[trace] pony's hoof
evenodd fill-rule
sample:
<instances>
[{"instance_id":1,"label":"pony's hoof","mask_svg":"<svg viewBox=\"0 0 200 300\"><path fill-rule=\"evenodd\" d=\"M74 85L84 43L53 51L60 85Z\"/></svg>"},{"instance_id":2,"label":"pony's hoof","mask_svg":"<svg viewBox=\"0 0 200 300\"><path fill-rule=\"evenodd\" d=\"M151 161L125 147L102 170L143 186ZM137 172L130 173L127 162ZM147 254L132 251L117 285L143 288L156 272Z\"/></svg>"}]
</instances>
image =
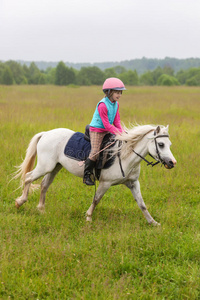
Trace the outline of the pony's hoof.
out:
<instances>
[{"instance_id":1,"label":"pony's hoof","mask_svg":"<svg viewBox=\"0 0 200 300\"><path fill-rule=\"evenodd\" d=\"M87 222L92 222L92 217L91 216L87 216L86 219Z\"/></svg>"},{"instance_id":2,"label":"pony's hoof","mask_svg":"<svg viewBox=\"0 0 200 300\"><path fill-rule=\"evenodd\" d=\"M16 200L15 202L15 206L18 210L20 207L20 206Z\"/></svg>"},{"instance_id":3,"label":"pony's hoof","mask_svg":"<svg viewBox=\"0 0 200 300\"><path fill-rule=\"evenodd\" d=\"M155 226L161 226L161 224L155 221L156 222L152 222L152 225Z\"/></svg>"},{"instance_id":4,"label":"pony's hoof","mask_svg":"<svg viewBox=\"0 0 200 300\"><path fill-rule=\"evenodd\" d=\"M42 213L46 212L45 211L45 206L39 206L38 204L37 209Z\"/></svg>"}]
</instances>

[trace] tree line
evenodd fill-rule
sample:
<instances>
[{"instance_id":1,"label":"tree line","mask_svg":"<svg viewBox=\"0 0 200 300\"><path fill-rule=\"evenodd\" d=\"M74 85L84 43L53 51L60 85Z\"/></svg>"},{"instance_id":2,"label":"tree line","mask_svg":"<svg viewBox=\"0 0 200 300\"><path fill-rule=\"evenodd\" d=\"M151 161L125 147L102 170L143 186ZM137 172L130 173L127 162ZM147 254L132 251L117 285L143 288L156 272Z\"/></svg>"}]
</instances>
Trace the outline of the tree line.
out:
<instances>
[{"instance_id":1,"label":"tree line","mask_svg":"<svg viewBox=\"0 0 200 300\"><path fill-rule=\"evenodd\" d=\"M102 70L114 67L119 66L119 65L124 67L128 70L136 70L139 75L143 74L148 71L154 71L158 66L162 68L166 66L170 66L176 74L181 69L185 70L191 68L200 68L200 58L187 58L181 59L170 57L165 57L164 59L150 58L143 57L143 58L134 59L130 60L126 60L118 62L116 61L105 62L83 63L78 63L64 62L66 66L71 67L79 71L83 67L89 67L96 66ZM35 61L36 66L41 70L45 70L49 67L55 68L59 62L43 61ZM29 66L31 62L27 61L20 60L18 61L21 65L25 64Z\"/></svg>"},{"instance_id":2,"label":"tree line","mask_svg":"<svg viewBox=\"0 0 200 300\"><path fill-rule=\"evenodd\" d=\"M50 67L45 70L40 70L33 61L28 67L25 63L22 65L15 61L9 61L5 62L0 62L0 84L9 85L14 85L12 84L21 85L27 84L34 85L41 85L50 84L62 86L71 85L77 85L81 86L84 85L88 86L93 85L101 85L107 77L116 77L122 80L127 85L139 86L140 85L148 85L152 86L155 85L170 86L177 85L200 86L200 67L194 68L190 68L186 70L179 70L176 74L172 68L168 66L160 67L159 65L155 70L143 72L145 73L139 75L136 70L131 70L127 69L123 66L115 66L102 70L96 66L83 67L79 70L69 67L62 61L58 63L56 67Z\"/></svg>"}]
</instances>

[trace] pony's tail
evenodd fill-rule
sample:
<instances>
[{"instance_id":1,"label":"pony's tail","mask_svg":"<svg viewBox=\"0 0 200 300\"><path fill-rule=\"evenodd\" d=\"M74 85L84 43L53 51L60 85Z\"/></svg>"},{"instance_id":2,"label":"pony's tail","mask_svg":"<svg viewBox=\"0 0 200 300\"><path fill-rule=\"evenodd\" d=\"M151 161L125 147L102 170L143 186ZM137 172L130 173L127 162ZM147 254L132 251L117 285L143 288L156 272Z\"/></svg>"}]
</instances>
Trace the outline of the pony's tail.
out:
<instances>
[{"instance_id":1,"label":"pony's tail","mask_svg":"<svg viewBox=\"0 0 200 300\"><path fill-rule=\"evenodd\" d=\"M14 174L13 180L14 179L16 179L20 177L21 181L21 186L23 186L25 180L25 176L28 172L32 171L34 166L37 153L37 145L44 132L41 132L37 134L32 138L26 151L26 155L24 160L21 165L17 166L17 170Z\"/></svg>"}]
</instances>

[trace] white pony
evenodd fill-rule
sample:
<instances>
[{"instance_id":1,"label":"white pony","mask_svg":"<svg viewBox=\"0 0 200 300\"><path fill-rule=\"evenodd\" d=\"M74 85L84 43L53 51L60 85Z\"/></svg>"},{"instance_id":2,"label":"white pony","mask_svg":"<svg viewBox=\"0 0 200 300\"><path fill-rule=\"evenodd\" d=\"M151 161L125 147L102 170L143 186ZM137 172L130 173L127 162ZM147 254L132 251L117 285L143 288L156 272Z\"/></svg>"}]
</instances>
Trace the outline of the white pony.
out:
<instances>
[{"instance_id":1,"label":"white pony","mask_svg":"<svg viewBox=\"0 0 200 300\"><path fill-rule=\"evenodd\" d=\"M140 163L142 159L149 163L144 157L149 154L158 162L162 163L166 168L170 169L174 167L177 163L170 150L171 143L169 139L168 131L168 127L160 126L145 125L143 126L136 126L131 129L127 129L122 135L118 135L114 138L122 142L120 148L117 142L113 147L113 152L116 157L113 164L107 169L102 169L99 180L99 184L92 203L86 213L86 221L92 221L92 214L95 208L109 187L114 185L123 184L129 188L139 207L143 213L149 224L159 225L152 217L148 211L143 200L140 189L140 184L138 180L140 172ZM15 204L17 209L27 201L29 190L31 183L43 175L44 177L41 184L41 191L38 209L43 210L45 205L45 196L48 188L53 181L56 175L63 167L76 176L83 177L84 165L80 166L77 161L68 157L64 153L64 149L67 142L74 133L74 131L68 129L60 128L44 132L38 133L31 140L26 152L26 157L20 166L14 178L21 177L22 182L25 186L21 197L17 198ZM37 154L37 164L34 169L34 165ZM119 160L116 153L120 153L120 158Z\"/></svg>"}]
</instances>

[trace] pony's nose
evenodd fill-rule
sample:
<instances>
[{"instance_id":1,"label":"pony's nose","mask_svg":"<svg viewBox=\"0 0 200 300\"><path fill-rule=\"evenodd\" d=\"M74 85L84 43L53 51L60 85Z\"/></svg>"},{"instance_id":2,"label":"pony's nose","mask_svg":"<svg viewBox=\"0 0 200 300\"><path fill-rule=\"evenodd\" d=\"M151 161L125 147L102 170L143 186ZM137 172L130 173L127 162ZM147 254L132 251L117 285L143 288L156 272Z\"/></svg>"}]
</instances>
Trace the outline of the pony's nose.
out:
<instances>
[{"instance_id":1,"label":"pony's nose","mask_svg":"<svg viewBox=\"0 0 200 300\"><path fill-rule=\"evenodd\" d=\"M168 163L168 167L171 168L175 167L174 166L174 165L173 161L169 161Z\"/></svg>"},{"instance_id":2,"label":"pony's nose","mask_svg":"<svg viewBox=\"0 0 200 300\"><path fill-rule=\"evenodd\" d=\"M176 165L177 161L175 160L171 161L173 160L170 160L169 163L170 168L172 168Z\"/></svg>"}]
</instances>

